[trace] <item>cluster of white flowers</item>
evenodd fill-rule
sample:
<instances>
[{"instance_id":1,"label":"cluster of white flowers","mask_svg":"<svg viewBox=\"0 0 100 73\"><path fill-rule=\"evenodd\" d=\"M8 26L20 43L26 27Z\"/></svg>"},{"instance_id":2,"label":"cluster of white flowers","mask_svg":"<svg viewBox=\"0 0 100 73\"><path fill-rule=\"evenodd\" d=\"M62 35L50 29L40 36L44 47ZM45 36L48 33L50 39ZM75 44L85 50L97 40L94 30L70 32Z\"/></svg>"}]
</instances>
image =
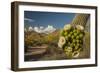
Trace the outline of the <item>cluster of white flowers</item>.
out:
<instances>
[{"instance_id":1,"label":"cluster of white flowers","mask_svg":"<svg viewBox=\"0 0 100 73\"><path fill-rule=\"evenodd\" d=\"M80 25L73 26L70 24L68 24L64 26L64 27L61 31L61 35L59 39L58 45L59 47L64 49L64 51L68 58L76 58L80 55L80 51L82 48L83 43L82 45L83 40L82 42L84 35L84 27Z\"/></svg>"}]
</instances>

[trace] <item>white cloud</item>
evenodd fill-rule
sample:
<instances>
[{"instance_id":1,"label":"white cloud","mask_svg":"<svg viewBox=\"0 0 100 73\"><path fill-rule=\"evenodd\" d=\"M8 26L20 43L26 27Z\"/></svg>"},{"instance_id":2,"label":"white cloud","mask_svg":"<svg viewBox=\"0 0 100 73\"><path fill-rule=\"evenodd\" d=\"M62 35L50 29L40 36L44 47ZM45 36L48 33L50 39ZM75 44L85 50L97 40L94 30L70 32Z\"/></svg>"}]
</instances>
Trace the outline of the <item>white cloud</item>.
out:
<instances>
[{"instance_id":1,"label":"white cloud","mask_svg":"<svg viewBox=\"0 0 100 73\"><path fill-rule=\"evenodd\" d=\"M25 18L23 19L30 22L34 22L35 20L29 18Z\"/></svg>"},{"instance_id":2,"label":"white cloud","mask_svg":"<svg viewBox=\"0 0 100 73\"><path fill-rule=\"evenodd\" d=\"M33 30L38 33L46 33L46 34L54 32L56 30L52 25L48 25L45 29L43 26L38 27L34 27Z\"/></svg>"}]
</instances>

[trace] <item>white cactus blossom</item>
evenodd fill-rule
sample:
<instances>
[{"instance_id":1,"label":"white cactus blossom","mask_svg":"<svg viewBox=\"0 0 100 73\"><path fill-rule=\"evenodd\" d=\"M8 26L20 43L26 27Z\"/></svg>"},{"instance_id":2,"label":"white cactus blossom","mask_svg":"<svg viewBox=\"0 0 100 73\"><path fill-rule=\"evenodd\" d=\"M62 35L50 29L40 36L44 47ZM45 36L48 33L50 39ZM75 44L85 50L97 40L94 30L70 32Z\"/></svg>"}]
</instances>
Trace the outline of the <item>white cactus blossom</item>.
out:
<instances>
[{"instance_id":1,"label":"white cactus blossom","mask_svg":"<svg viewBox=\"0 0 100 73\"><path fill-rule=\"evenodd\" d=\"M76 29L81 30L83 31L84 29L85 28L81 25L76 25Z\"/></svg>"},{"instance_id":2,"label":"white cactus blossom","mask_svg":"<svg viewBox=\"0 0 100 73\"><path fill-rule=\"evenodd\" d=\"M66 24L64 27L64 29L65 31L70 30L72 26L70 25L72 24Z\"/></svg>"},{"instance_id":3,"label":"white cactus blossom","mask_svg":"<svg viewBox=\"0 0 100 73\"><path fill-rule=\"evenodd\" d=\"M77 58L79 55L80 54L79 51L74 51L72 54L73 59L74 58Z\"/></svg>"},{"instance_id":4,"label":"white cactus blossom","mask_svg":"<svg viewBox=\"0 0 100 73\"><path fill-rule=\"evenodd\" d=\"M62 36L61 36L59 40L58 45L61 49L62 47L66 42L65 38Z\"/></svg>"}]
</instances>

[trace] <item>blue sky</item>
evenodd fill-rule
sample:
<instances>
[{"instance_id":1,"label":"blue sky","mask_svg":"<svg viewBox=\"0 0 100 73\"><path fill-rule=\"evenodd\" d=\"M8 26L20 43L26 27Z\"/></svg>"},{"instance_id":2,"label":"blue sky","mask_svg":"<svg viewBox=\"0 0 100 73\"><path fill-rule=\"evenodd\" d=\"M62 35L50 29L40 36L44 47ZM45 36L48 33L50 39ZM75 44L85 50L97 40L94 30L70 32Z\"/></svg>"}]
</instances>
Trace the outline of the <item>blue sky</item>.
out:
<instances>
[{"instance_id":1,"label":"blue sky","mask_svg":"<svg viewBox=\"0 0 100 73\"><path fill-rule=\"evenodd\" d=\"M73 19L75 15L74 13L66 13L52 12L43 12L29 11L24 11L24 24L26 25L35 27L35 26L39 27L38 26L48 27L46 26L51 25L57 29L58 28L59 29L60 28L64 28L62 27L66 24L72 23L71 22Z\"/></svg>"}]
</instances>

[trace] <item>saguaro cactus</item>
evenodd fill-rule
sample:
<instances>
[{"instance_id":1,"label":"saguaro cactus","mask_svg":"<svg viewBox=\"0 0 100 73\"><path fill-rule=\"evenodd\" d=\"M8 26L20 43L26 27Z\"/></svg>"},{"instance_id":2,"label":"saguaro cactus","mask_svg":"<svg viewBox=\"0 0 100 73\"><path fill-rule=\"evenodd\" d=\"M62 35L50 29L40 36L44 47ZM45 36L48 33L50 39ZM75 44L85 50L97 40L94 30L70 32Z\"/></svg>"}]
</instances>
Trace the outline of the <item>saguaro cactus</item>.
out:
<instances>
[{"instance_id":1,"label":"saguaro cactus","mask_svg":"<svg viewBox=\"0 0 100 73\"><path fill-rule=\"evenodd\" d=\"M76 15L71 24L74 25L80 25L84 27L85 27L90 15L88 14L76 14Z\"/></svg>"},{"instance_id":2,"label":"saguaro cactus","mask_svg":"<svg viewBox=\"0 0 100 73\"><path fill-rule=\"evenodd\" d=\"M61 36L59 40L58 46L64 49L65 52L67 56L67 58L79 58L80 54L82 56L84 56L84 52L83 54L81 53L79 53L85 49L83 48L87 48L85 47L86 41L84 38L87 38L85 37L86 33L85 29L86 30L85 28L88 23L89 26L89 14L76 14L76 15L71 24L69 24L65 25L61 32Z\"/></svg>"}]
</instances>

